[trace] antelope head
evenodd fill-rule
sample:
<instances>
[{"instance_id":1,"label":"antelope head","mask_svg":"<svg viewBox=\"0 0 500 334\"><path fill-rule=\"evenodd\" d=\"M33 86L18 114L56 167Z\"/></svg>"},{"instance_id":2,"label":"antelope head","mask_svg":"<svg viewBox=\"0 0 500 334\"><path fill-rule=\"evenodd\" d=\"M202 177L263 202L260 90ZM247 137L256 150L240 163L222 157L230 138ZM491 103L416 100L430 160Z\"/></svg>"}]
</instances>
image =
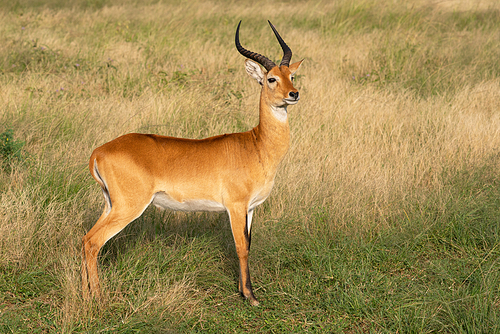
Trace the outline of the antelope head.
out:
<instances>
[{"instance_id":1,"label":"antelope head","mask_svg":"<svg viewBox=\"0 0 500 334\"><path fill-rule=\"evenodd\" d=\"M237 28L235 38L236 49L244 56L248 58L245 62L245 67L248 74L253 78L258 81L263 88L262 94L272 108L286 108L286 106L296 104L300 99L298 90L293 85L293 76L300 66L303 60L289 65L292 55L292 51L286 44L270 21L268 21L277 39L281 46L284 53L282 60L279 66L265 56L250 51L242 47L239 41L239 29L241 24L241 20ZM258 64L263 66L267 72L264 72Z\"/></svg>"}]
</instances>

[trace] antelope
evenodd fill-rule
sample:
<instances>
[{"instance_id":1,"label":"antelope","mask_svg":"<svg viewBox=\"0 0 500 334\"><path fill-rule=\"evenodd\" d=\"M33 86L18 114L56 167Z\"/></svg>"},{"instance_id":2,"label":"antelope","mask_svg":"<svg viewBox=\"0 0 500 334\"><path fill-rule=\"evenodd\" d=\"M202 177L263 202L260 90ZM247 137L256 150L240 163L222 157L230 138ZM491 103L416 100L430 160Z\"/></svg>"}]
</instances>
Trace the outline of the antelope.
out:
<instances>
[{"instance_id":1,"label":"antelope","mask_svg":"<svg viewBox=\"0 0 500 334\"><path fill-rule=\"evenodd\" d=\"M240 21L236 29L235 44L239 53L246 57L245 64L246 72L262 86L259 107L259 124L247 132L224 134L203 139L189 139L147 134L130 133L119 137L95 149L91 155L89 165L90 173L102 189L105 202L103 214L82 240L82 291L85 299L102 299L98 274L97 257L102 246L131 222L140 216L150 204L163 208L185 211L227 211L239 261L239 293L255 306L260 305L252 290L248 261L251 239L251 226L254 209L265 201L272 190L277 169L289 147L290 135L287 107L299 102L299 93L293 84L293 76L304 60L288 65L293 54L272 23L268 21L283 51L282 61L279 66L265 56L250 51L242 47L239 40ZM267 72L262 71L261 64Z\"/></svg>"}]
</instances>

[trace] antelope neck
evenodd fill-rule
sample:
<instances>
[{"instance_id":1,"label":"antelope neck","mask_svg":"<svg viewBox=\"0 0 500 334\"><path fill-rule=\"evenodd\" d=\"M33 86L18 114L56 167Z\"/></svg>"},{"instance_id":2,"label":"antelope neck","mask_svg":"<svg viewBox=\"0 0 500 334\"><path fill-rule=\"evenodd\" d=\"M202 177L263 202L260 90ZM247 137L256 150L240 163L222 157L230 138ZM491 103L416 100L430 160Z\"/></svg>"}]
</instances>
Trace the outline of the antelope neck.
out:
<instances>
[{"instance_id":1,"label":"antelope neck","mask_svg":"<svg viewBox=\"0 0 500 334\"><path fill-rule=\"evenodd\" d=\"M289 125L286 110L286 106L282 107L274 107L264 102L264 99L261 99L259 123L254 129L256 140L256 144L261 152L265 152L265 155L271 159L266 162L274 162L276 168L289 148L290 134Z\"/></svg>"}]
</instances>

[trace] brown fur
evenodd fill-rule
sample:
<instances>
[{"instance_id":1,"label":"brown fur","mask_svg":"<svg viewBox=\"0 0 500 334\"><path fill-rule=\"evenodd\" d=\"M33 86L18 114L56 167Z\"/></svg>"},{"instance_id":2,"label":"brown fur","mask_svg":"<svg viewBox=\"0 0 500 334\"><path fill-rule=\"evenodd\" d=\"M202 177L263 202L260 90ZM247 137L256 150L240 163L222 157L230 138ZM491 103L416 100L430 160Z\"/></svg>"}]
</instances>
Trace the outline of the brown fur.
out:
<instances>
[{"instance_id":1,"label":"brown fur","mask_svg":"<svg viewBox=\"0 0 500 334\"><path fill-rule=\"evenodd\" d=\"M91 293L96 299L101 297L97 266L97 256L103 245L132 221L140 216L158 193L165 194L169 201L179 204L200 201L218 204L229 213L232 230L240 265L239 291L254 305L259 305L252 291L248 262L250 243L250 231L246 222L248 212L266 199L272 188L277 169L289 147L289 130L288 117L284 122L276 119L272 109L286 107L290 92L298 94L290 78L302 62L298 62L289 66L275 67L265 74L258 68L252 76L261 76L260 123L248 132L227 134L198 140L135 133L124 135L95 149L90 158L89 168L92 175L100 185L104 192L109 194L110 202L92 229L82 239L82 276L83 294L88 299ZM271 84L266 79L272 76L276 81ZM256 64L247 59L247 68Z\"/></svg>"}]
</instances>

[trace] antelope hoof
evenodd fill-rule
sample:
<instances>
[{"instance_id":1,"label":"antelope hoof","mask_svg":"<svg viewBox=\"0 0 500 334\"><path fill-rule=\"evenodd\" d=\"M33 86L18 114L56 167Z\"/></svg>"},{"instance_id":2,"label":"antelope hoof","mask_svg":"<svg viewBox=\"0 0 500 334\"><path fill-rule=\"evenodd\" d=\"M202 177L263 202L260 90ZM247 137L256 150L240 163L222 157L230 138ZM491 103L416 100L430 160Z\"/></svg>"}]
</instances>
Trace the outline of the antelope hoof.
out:
<instances>
[{"instance_id":1,"label":"antelope hoof","mask_svg":"<svg viewBox=\"0 0 500 334\"><path fill-rule=\"evenodd\" d=\"M254 297L252 298L248 298L249 302L250 302L251 306L259 306L260 304L258 300Z\"/></svg>"},{"instance_id":2,"label":"antelope hoof","mask_svg":"<svg viewBox=\"0 0 500 334\"><path fill-rule=\"evenodd\" d=\"M241 295L247 299L252 306L259 306L260 303L259 302L255 297L253 294L253 292L251 292L247 295L240 291Z\"/></svg>"},{"instance_id":3,"label":"antelope hoof","mask_svg":"<svg viewBox=\"0 0 500 334\"><path fill-rule=\"evenodd\" d=\"M84 300L84 301L88 302L92 299L91 298L90 292L88 288L87 289L83 288L82 291L82 296Z\"/></svg>"}]
</instances>

